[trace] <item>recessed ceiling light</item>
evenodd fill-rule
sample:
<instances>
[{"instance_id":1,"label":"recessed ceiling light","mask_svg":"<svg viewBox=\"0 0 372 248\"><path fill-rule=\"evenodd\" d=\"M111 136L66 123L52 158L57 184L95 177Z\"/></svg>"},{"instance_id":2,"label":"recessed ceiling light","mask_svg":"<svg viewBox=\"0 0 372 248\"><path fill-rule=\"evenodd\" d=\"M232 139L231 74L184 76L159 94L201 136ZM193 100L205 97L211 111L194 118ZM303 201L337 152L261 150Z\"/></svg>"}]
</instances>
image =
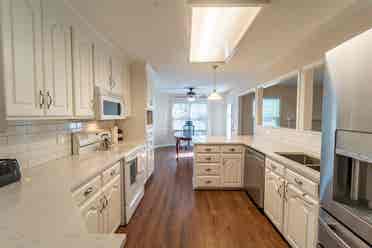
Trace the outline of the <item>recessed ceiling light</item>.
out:
<instances>
[{"instance_id":1,"label":"recessed ceiling light","mask_svg":"<svg viewBox=\"0 0 372 248\"><path fill-rule=\"evenodd\" d=\"M192 8L191 42L190 51L190 62L200 63L205 62L211 62L213 63L224 62L233 54L236 47L262 8L263 4L267 4L268 1L237 0L233 1L223 0L189 0Z\"/></svg>"}]
</instances>

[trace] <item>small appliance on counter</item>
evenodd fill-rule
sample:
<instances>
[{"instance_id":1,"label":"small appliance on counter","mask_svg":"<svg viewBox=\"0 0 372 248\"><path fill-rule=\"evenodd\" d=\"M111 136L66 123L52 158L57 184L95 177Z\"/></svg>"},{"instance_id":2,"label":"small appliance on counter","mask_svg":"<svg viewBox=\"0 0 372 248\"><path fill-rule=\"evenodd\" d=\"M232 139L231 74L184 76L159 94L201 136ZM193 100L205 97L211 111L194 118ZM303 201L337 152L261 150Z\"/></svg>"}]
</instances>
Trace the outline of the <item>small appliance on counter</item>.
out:
<instances>
[{"instance_id":1,"label":"small appliance on counter","mask_svg":"<svg viewBox=\"0 0 372 248\"><path fill-rule=\"evenodd\" d=\"M72 154L74 155L78 155L82 153L83 152L90 151L107 150L111 147L112 143L112 139L111 132L106 131L102 131L100 132L93 132L95 133L87 132L83 132L73 133L72 136Z\"/></svg>"},{"instance_id":2,"label":"small appliance on counter","mask_svg":"<svg viewBox=\"0 0 372 248\"><path fill-rule=\"evenodd\" d=\"M15 159L0 159L0 187L2 187L12 183L17 182L21 179L21 173L20 166L17 160Z\"/></svg>"}]
</instances>

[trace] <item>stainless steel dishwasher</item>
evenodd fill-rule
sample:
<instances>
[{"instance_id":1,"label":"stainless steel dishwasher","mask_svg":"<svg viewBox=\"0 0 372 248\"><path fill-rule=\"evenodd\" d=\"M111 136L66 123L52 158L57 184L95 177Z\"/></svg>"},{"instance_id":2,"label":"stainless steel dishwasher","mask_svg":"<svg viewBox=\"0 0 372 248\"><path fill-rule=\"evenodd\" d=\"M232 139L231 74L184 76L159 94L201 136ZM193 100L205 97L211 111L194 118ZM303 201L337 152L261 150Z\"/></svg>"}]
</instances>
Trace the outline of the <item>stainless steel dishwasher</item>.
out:
<instances>
[{"instance_id":1,"label":"stainless steel dishwasher","mask_svg":"<svg viewBox=\"0 0 372 248\"><path fill-rule=\"evenodd\" d=\"M264 201L265 179L265 155L250 148L247 148L245 154L245 160L244 187L247 193L256 205L260 208L264 208Z\"/></svg>"}]
</instances>

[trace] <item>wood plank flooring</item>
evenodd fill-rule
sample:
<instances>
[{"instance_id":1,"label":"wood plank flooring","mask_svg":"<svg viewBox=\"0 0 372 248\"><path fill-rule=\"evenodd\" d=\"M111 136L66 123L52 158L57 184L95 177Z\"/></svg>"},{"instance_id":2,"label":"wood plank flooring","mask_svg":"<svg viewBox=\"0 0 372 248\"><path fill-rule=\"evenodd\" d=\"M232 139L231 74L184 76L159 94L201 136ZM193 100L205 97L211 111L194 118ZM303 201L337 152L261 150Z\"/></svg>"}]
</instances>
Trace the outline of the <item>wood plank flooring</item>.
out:
<instances>
[{"instance_id":1,"label":"wood plank flooring","mask_svg":"<svg viewBox=\"0 0 372 248\"><path fill-rule=\"evenodd\" d=\"M188 158L184 152L177 163L175 159L175 148L162 148L155 151L155 173L146 188L145 196L130 223L125 227L120 227L117 233L128 233L127 248L206 248L284 248L289 247L267 219L254 206L244 192L240 191L192 191L192 161L191 153Z\"/></svg>"}]
</instances>

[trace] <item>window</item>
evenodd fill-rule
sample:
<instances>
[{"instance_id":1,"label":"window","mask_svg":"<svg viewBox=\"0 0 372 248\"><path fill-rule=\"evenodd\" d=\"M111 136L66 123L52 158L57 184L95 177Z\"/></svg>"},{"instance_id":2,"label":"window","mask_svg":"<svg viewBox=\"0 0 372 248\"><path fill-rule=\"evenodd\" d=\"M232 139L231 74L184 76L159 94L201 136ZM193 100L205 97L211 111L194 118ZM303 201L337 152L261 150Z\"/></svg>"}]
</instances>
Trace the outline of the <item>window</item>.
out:
<instances>
[{"instance_id":1,"label":"window","mask_svg":"<svg viewBox=\"0 0 372 248\"><path fill-rule=\"evenodd\" d=\"M263 101L263 125L266 127L279 127L280 125L280 99L278 98L264 98Z\"/></svg>"},{"instance_id":2,"label":"window","mask_svg":"<svg viewBox=\"0 0 372 248\"><path fill-rule=\"evenodd\" d=\"M208 112L207 103L198 102L194 103L182 102L177 102L173 104L172 111L172 125L174 131L182 131L186 121L192 121L195 128L195 135L204 135L207 133L208 121Z\"/></svg>"}]
</instances>

